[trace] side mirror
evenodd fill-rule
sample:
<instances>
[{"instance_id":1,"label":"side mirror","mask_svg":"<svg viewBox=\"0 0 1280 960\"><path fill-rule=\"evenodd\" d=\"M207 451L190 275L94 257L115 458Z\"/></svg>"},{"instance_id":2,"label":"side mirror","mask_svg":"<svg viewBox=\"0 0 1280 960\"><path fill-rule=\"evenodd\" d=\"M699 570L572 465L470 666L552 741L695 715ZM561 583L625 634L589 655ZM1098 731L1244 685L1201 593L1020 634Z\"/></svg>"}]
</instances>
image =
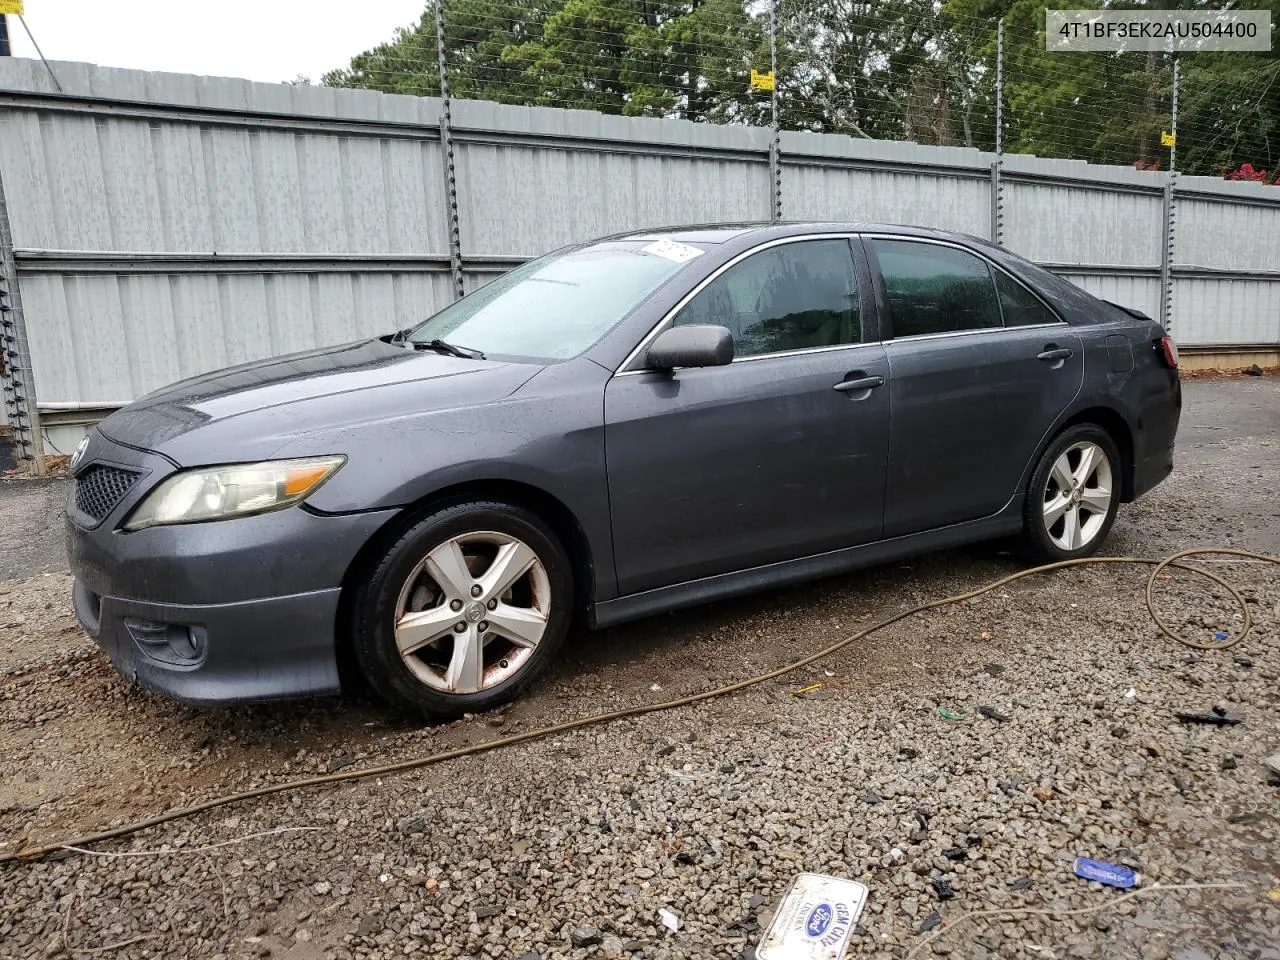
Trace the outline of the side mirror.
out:
<instances>
[{"instance_id":1,"label":"side mirror","mask_svg":"<svg viewBox=\"0 0 1280 960\"><path fill-rule=\"evenodd\" d=\"M648 367L663 370L670 370L677 367L705 367L729 364L734 358L733 334L726 327L715 325L687 325L668 328L656 337L645 352L645 362Z\"/></svg>"}]
</instances>

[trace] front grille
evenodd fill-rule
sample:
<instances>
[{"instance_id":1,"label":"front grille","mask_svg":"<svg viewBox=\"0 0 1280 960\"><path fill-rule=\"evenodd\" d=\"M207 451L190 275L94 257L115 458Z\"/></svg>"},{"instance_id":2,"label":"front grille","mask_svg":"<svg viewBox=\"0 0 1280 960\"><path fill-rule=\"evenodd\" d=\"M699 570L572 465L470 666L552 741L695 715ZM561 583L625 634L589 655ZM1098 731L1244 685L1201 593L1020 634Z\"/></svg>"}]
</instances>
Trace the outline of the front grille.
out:
<instances>
[{"instance_id":1,"label":"front grille","mask_svg":"<svg viewBox=\"0 0 1280 960\"><path fill-rule=\"evenodd\" d=\"M98 464L89 467L76 478L74 497L77 510L96 521L101 521L122 500L137 481L141 474L134 471Z\"/></svg>"}]
</instances>

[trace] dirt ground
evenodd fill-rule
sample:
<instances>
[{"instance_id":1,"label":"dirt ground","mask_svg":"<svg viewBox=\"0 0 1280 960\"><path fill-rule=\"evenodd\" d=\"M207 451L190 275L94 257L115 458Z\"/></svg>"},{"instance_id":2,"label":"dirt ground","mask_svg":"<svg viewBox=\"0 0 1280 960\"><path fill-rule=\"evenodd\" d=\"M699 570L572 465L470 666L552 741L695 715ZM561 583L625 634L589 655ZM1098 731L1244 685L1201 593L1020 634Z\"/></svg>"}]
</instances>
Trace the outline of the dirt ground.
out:
<instances>
[{"instance_id":1,"label":"dirt ground","mask_svg":"<svg viewBox=\"0 0 1280 960\"><path fill-rule=\"evenodd\" d=\"M1028 919L947 937L926 949L972 956L1280 957L1280 911L1263 894L1280 883L1280 793L1258 762L1280 748L1280 571L1260 565L1215 564L1243 590L1259 628L1232 653L1196 654L1156 635L1141 602L1141 572L1102 567L1015 583L998 594L902 623L799 673L730 699L417 772L232 808L137 838L135 850L215 842L285 823L313 822L324 829L193 861L171 910L111 891L114 882L160 890L173 861L149 861L156 874L140 876L115 861L78 859L0 869L0 958L68 953L68 942L112 947L114 956L192 955L367 956L744 956L789 875L804 868L868 879L874 893L852 950L901 957L951 912L995 906L1091 907L1102 889L1063 875L1064 849L1137 864L1161 882L1216 879L1245 887L1168 904L1058 925ZM565 662L503 714L425 728L359 696L219 710L194 710L129 687L74 624L59 521L66 480L0 483L0 817L0 852L51 841L270 781L409 758L600 711L678 697L778 666L905 606L968 589L1019 568L1000 544L980 545L573 638ZM1123 508L1106 553L1154 556L1210 543L1280 554L1280 379L1266 377L1187 382L1175 475L1142 501ZM687 857L688 870L624 860L622 834L667 808L668 835L700 776L717 785L693 800L708 851L757 834L775 860L748 871ZM1240 627L1237 611L1217 592L1178 574L1157 601L1170 621L1193 636ZM475 886L538 853L539 836L555 836L555 876L532 870L509 895L505 925ZM931 874L956 869L955 844L990 835L992 847L955 878L975 893L949 905L930 892ZM691 918L682 934L655 929L648 888L674 870L664 896ZM1247 716L1239 728L1192 728L1171 720L1173 709L1203 710L1220 703ZM472 826L471 838L414 829L404 819L444 809ZM535 829L519 854L486 854L480 841ZM249 880L288 861L274 898ZM1015 721L980 724L977 706L991 701ZM470 808L506 804L486 826L470 822ZM435 890L472 891L457 902L427 903ZM967 715L971 726L937 720L940 705ZM372 857L373 880L339 868ZM590 849L572 849L581 831L600 836ZM798 827L800 813L825 817Z\"/></svg>"}]
</instances>

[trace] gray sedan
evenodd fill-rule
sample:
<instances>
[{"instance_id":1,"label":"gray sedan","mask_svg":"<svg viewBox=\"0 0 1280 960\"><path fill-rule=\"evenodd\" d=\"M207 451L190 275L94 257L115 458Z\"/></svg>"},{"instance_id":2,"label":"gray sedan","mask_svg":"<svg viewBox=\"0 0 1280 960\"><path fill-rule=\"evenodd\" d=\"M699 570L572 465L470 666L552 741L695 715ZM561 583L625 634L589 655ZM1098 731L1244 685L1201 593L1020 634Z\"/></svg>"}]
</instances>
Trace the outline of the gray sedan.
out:
<instances>
[{"instance_id":1,"label":"gray sedan","mask_svg":"<svg viewBox=\"0 0 1280 960\"><path fill-rule=\"evenodd\" d=\"M337 692L340 661L350 660L393 705L437 716L487 710L509 700L555 658L577 614L593 627L976 540L1020 534L1032 559L1085 557L1104 543L1120 504L1140 496L1169 474L1181 402L1176 347L1158 324L1138 312L1106 303L1007 251L974 238L924 229L833 224L692 227L619 236L558 250L500 277L413 328L379 338L231 368L159 390L105 419L76 451L67 523L77 617L126 677L187 702L218 703Z\"/></svg>"}]
</instances>

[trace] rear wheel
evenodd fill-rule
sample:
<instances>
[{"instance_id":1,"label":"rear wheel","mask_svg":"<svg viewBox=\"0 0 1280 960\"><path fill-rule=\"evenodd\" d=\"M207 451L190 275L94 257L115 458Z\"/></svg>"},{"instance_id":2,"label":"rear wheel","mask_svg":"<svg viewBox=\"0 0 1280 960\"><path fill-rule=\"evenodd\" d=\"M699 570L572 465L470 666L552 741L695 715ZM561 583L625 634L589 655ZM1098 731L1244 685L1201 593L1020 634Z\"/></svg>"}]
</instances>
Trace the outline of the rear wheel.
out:
<instances>
[{"instance_id":1,"label":"rear wheel","mask_svg":"<svg viewBox=\"0 0 1280 960\"><path fill-rule=\"evenodd\" d=\"M533 513L511 504L477 501L448 506L420 521L400 537L362 585L354 599L353 649L365 677L384 698L403 708L432 716L447 717L489 710L514 698L554 657L565 639L573 608L573 583L568 558L554 534Z\"/></svg>"},{"instance_id":2,"label":"rear wheel","mask_svg":"<svg viewBox=\"0 0 1280 960\"><path fill-rule=\"evenodd\" d=\"M1098 550L1106 539L1118 509L1120 497L1120 460L1116 446L1104 429L1092 424L1079 424L1065 430L1047 448L1031 477L1024 507L1024 541L1033 561L1048 562L1090 556Z\"/></svg>"}]
</instances>

